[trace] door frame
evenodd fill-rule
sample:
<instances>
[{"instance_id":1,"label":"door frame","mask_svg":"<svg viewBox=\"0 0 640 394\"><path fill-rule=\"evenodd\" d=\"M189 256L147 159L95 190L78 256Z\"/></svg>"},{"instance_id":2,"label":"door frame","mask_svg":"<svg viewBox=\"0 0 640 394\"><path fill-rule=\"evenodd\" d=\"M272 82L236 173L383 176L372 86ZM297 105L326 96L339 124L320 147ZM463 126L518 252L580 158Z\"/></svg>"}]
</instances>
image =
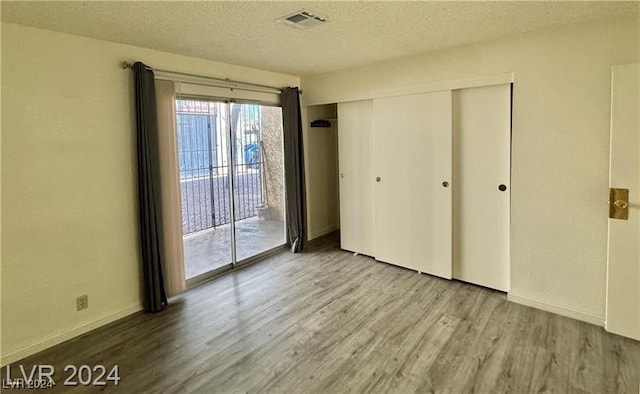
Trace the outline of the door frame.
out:
<instances>
[{"instance_id":1,"label":"door frame","mask_svg":"<svg viewBox=\"0 0 640 394\"><path fill-rule=\"evenodd\" d=\"M433 92L451 90L451 91L461 89L487 86L503 84L511 84L515 83L515 72L482 76L463 79L442 81L401 87L374 90L367 93L353 93L349 92L323 99L306 101L304 106L311 106L373 99Z\"/></svg>"}]
</instances>

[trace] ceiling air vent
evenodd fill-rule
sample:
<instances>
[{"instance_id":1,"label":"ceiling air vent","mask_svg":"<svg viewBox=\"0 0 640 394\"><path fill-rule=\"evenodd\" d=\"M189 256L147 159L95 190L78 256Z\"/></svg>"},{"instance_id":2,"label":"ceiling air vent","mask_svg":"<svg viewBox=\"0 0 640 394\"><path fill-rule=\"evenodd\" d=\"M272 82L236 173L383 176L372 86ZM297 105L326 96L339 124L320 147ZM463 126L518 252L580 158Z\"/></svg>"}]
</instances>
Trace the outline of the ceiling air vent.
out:
<instances>
[{"instance_id":1,"label":"ceiling air vent","mask_svg":"<svg viewBox=\"0 0 640 394\"><path fill-rule=\"evenodd\" d=\"M277 22L281 23L300 29L305 29L319 25L326 22L326 18L316 13L305 9L286 15L276 20Z\"/></svg>"}]
</instances>

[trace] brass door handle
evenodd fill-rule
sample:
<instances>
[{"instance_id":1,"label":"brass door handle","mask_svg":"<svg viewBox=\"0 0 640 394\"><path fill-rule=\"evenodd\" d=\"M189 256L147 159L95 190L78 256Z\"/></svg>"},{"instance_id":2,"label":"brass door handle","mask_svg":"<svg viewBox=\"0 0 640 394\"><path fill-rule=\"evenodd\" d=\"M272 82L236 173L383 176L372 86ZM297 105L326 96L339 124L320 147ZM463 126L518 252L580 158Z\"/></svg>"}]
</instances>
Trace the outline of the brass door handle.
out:
<instances>
[{"instance_id":1,"label":"brass door handle","mask_svg":"<svg viewBox=\"0 0 640 394\"><path fill-rule=\"evenodd\" d=\"M629 190L620 188L610 188L609 205L609 217L613 219L628 220L629 210Z\"/></svg>"}]
</instances>

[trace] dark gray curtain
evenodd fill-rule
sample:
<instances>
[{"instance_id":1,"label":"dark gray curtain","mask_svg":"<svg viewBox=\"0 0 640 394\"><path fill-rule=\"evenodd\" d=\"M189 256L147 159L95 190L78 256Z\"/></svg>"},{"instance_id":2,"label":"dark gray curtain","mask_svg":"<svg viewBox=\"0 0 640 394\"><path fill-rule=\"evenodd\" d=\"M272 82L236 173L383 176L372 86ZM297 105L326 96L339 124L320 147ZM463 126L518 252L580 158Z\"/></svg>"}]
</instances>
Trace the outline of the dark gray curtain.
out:
<instances>
[{"instance_id":1,"label":"dark gray curtain","mask_svg":"<svg viewBox=\"0 0 640 394\"><path fill-rule=\"evenodd\" d=\"M306 233L306 207L302 131L299 91L297 87L282 89L281 96L281 101L283 117L285 183L287 208L287 240L292 252L302 251L305 245Z\"/></svg>"},{"instance_id":2,"label":"dark gray curtain","mask_svg":"<svg viewBox=\"0 0 640 394\"><path fill-rule=\"evenodd\" d=\"M139 225L144 284L144 307L147 312L156 312L162 310L167 304L167 300L162 273L163 255L161 244L162 225L160 185L160 176L157 117L154 74L152 69L137 61L134 66L137 145L138 183L139 217Z\"/></svg>"}]
</instances>

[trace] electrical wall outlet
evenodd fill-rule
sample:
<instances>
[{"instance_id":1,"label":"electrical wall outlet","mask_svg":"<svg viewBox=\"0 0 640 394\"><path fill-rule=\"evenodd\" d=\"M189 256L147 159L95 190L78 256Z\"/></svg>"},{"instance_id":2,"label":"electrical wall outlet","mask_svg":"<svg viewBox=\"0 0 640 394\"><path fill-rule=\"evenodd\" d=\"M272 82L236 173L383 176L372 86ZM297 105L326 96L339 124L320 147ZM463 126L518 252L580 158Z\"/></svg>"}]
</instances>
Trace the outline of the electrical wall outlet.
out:
<instances>
[{"instance_id":1,"label":"electrical wall outlet","mask_svg":"<svg viewBox=\"0 0 640 394\"><path fill-rule=\"evenodd\" d=\"M80 311L88 308L88 295L85 294L77 297L76 300L77 311Z\"/></svg>"}]
</instances>

